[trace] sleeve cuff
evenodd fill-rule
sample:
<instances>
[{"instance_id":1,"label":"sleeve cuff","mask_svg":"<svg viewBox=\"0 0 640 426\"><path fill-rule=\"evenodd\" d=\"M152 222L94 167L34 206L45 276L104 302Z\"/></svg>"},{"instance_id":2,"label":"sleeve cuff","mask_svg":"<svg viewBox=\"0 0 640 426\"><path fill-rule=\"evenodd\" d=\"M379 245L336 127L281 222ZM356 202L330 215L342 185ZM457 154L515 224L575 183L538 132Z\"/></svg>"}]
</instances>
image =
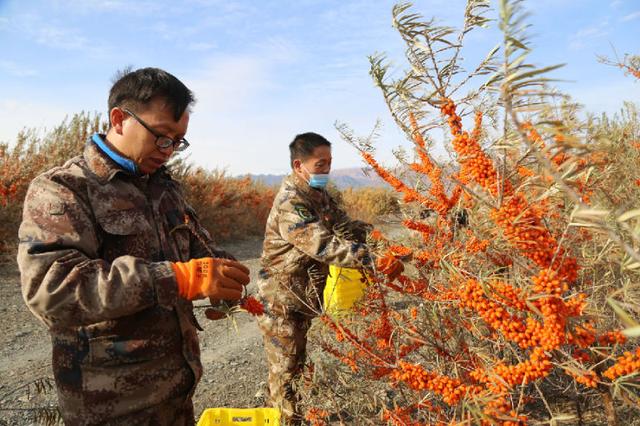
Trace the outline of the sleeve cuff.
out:
<instances>
[{"instance_id":1,"label":"sleeve cuff","mask_svg":"<svg viewBox=\"0 0 640 426\"><path fill-rule=\"evenodd\" d=\"M168 261L150 264L150 272L152 277L157 303L161 306L171 310L176 304L179 296L178 293L178 287L175 275Z\"/></svg>"}]
</instances>

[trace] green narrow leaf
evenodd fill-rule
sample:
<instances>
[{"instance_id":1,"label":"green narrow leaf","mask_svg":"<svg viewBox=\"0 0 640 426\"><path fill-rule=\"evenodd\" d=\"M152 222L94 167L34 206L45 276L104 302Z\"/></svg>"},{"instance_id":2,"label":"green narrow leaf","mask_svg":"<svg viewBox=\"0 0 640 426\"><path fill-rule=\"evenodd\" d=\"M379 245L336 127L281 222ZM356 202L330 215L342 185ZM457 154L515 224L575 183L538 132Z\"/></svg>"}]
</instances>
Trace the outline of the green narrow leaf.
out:
<instances>
[{"instance_id":1,"label":"green narrow leaf","mask_svg":"<svg viewBox=\"0 0 640 426\"><path fill-rule=\"evenodd\" d=\"M606 217L609 213L609 210L599 209L582 209L574 212L573 216L576 218L591 218L595 217L598 218L602 218Z\"/></svg>"},{"instance_id":2,"label":"green narrow leaf","mask_svg":"<svg viewBox=\"0 0 640 426\"><path fill-rule=\"evenodd\" d=\"M624 222L635 217L640 216L640 209L633 209L635 210L628 211L619 216L617 219L618 222Z\"/></svg>"},{"instance_id":3,"label":"green narrow leaf","mask_svg":"<svg viewBox=\"0 0 640 426\"><path fill-rule=\"evenodd\" d=\"M612 308L623 323L628 327L633 328L631 329L640 327L640 325L636 321L632 319L628 313L621 308L615 300L611 298L607 298L607 302Z\"/></svg>"},{"instance_id":4,"label":"green narrow leaf","mask_svg":"<svg viewBox=\"0 0 640 426\"><path fill-rule=\"evenodd\" d=\"M634 327L628 328L622 331L622 332L625 336L634 338L639 337L640 337L640 325Z\"/></svg>"},{"instance_id":5,"label":"green narrow leaf","mask_svg":"<svg viewBox=\"0 0 640 426\"><path fill-rule=\"evenodd\" d=\"M525 50L529 50L529 48L521 42L518 40L512 37L507 37L507 43L510 43L521 49Z\"/></svg>"},{"instance_id":6,"label":"green narrow leaf","mask_svg":"<svg viewBox=\"0 0 640 426\"><path fill-rule=\"evenodd\" d=\"M550 72L566 65L564 64L559 64L546 67L533 70L528 72L520 73L509 76L508 81L514 81L535 76L541 74Z\"/></svg>"},{"instance_id":7,"label":"green narrow leaf","mask_svg":"<svg viewBox=\"0 0 640 426\"><path fill-rule=\"evenodd\" d=\"M514 60L509 63L508 66L510 69L514 69L518 68L523 61L528 57L529 53L530 52L524 52L520 55ZM531 65L526 65L526 67L531 67Z\"/></svg>"}]
</instances>

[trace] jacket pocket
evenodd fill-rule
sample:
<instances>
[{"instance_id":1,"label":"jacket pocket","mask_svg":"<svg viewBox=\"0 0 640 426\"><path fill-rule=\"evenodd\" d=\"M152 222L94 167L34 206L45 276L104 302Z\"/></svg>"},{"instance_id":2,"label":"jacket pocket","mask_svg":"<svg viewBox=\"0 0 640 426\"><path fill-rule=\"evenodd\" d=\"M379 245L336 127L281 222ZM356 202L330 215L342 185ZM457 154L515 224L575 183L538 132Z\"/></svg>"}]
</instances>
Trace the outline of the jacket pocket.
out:
<instances>
[{"instance_id":1,"label":"jacket pocket","mask_svg":"<svg viewBox=\"0 0 640 426\"><path fill-rule=\"evenodd\" d=\"M96 220L99 226L102 230L101 241L101 257L109 262L122 255L129 255L150 260L154 260L157 256L158 249L155 243L155 231L148 222L143 212L138 209L129 209L127 210L117 210L98 212L96 214Z\"/></svg>"},{"instance_id":2,"label":"jacket pocket","mask_svg":"<svg viewBox=\"0 0 640 426\"><path fill-rule=\"evenodd\" d=\"M96 219L101 228L106 232L110 234L122 236L133 235L152 231L142 211L138 209L129 209L127 210L115 210L104 212L100 212L100 215L96 214Z\"/></svg>"},{"instance_id":3,"label":"jacket pocket","mask_svg":"<svg viewBox=\"0 0 640 426\"><path fill-rule=\"evenodd\" d=\"M166 355L166 349L159 344L153 339L125 339L119 336L102 336L88 339L89 353L89 363L93 366L113 366L145 362L162 357Z\"/></svg>"}]
</instances>

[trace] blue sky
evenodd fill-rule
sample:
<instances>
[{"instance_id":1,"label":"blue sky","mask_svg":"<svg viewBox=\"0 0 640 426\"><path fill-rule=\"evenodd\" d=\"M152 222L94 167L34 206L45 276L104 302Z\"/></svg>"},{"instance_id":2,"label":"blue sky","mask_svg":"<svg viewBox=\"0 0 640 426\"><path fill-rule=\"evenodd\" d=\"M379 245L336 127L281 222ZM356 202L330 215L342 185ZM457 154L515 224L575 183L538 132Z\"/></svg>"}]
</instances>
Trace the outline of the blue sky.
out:
<instances>
[{"instance_id":1,"label":"blue sky","mask_svg":"<svg viewBox=\"0 0 640 426\"><path fill-rule=\"evenodd\" d=\"M300 0L296 1L146 0L0 0L0 141L12 141L21 127L49 128L76 111L106 111L106 98L114 73L125 66L156 66L166 69L185 82L199 98L194 109L187 138L192 142L191 160L208 168L225 168L232 174L255 173L284 173L288 171L287 144L297 132L319 131L334 142L334 168L361 166L355 150L340 140L334 127L335 120L348 123L358 133L367 134L378 117L384 124L379 145L379 157L390 164L394 147L407 144L390 119L381 96L368 75L368 55L380 50L388 53L398 67L404 67L402 42L391 25L392 0ZM596 54L613 55L612 44L619 54L640 52L640 0L539 0L525 2L530 11L534 52L530 59L538 65L569 64L554 75L567 81L560 86L592 111L615 112L624 100L638 100L640 85L613 68L596 63ZM458 24L463 8L464 0L417 0L414 9L426 16L437 16L443 23ZM494 29L474 34L466 58L480 57L500 39Z\"/></svg>"}]
</instances>

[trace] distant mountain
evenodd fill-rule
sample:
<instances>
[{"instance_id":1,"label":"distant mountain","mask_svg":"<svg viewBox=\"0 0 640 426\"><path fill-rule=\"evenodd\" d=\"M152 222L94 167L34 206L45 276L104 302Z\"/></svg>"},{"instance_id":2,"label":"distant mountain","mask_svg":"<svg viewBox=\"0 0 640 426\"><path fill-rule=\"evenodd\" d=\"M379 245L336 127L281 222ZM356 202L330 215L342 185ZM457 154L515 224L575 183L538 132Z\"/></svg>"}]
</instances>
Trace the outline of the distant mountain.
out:
<instances>
[{"instance_id":1,"label":"distant mountain","mask_svg":"<svg viewBox=\"0 0 640 426\"><path fill-rule=\"evenodd\" d=\"M259 174L257 175L249 175L253 181L262 183L268 186L279 186L284 176L285 175L263 174Z\"/></svg>"},{"instance_id":2,"label":"distant mountain","mask_svg":"<svg viewBox=\"0 0 640 426\"><path fill-rule=\"evenodd\" d=\"M369 171L366 175L362 168L333 169L330 174L330 181L336 185L340 189L344 189L350 187L356 188L367 187L381 187L387 185L384 181L378 177L374 171ZM256 175L249 175L253 180L269 186L279 186L285 175L261 174Z\"/></svg>"}]
</instances>

